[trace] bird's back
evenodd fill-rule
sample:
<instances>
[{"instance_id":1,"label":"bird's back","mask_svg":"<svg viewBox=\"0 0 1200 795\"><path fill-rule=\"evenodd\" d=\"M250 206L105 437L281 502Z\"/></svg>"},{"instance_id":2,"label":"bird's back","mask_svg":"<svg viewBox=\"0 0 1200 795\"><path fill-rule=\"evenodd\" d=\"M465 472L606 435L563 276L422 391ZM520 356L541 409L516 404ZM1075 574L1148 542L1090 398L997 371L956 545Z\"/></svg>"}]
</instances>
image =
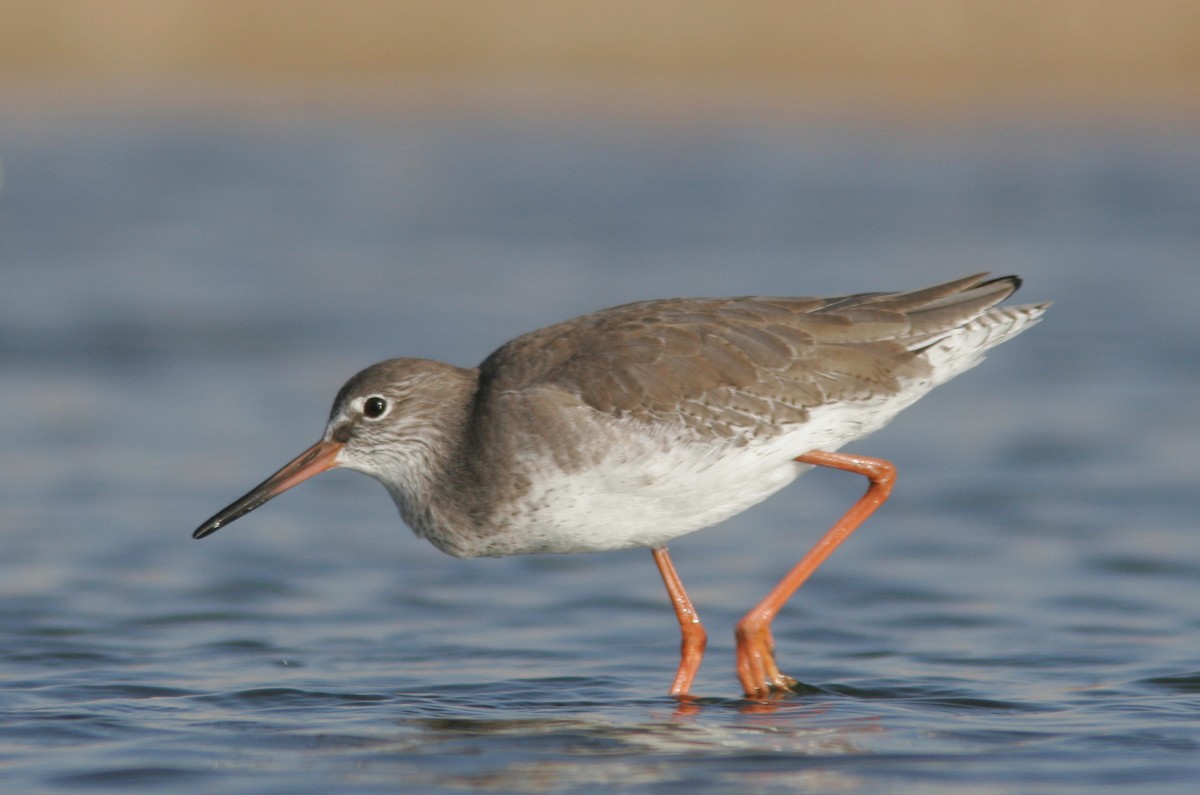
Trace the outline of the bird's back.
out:
<instances>
[{"instance_id":1,"label":"bird's back","mask_svg":"<svg viewBox=\"0 0 1200 795\"><path fill-rule=\"evenodd\" d=\"M681 423L703 435L739 439L774 434L808 419L811 411L826 405L877 401L918 389L923 392L976 364L984 352L1037 321L1046 305L997 308L1021 284L1015 276L989 280L977 275L920 290L898 293L869 293L829 298L762 297L671 299L640 302L607 309L526 334L502 346L481 365L481 389L505 394L548 385L565 391L602 414L652 423Z\"/></svg>"}]
</instances>

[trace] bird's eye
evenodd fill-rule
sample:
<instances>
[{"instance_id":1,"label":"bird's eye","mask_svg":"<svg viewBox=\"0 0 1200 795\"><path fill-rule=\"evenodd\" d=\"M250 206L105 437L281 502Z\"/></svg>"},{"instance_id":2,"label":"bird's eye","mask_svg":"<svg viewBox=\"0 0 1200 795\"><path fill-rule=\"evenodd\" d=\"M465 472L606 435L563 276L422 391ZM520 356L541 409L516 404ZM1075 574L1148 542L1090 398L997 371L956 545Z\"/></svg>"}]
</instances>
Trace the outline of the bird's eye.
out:
<instances>
[{"instance_id":1,"label":"bird's eye","mask_svg":"<svg viewBox=\"0 0 1200 795\"><path fill-rule=\"evenodd\" d=\"M365 400L363 406L363 416L369 419L375 419L380 417L387 411L388 405L387 401L383 398L378 396L372 396Z\"/></svg>"}]
</instances>

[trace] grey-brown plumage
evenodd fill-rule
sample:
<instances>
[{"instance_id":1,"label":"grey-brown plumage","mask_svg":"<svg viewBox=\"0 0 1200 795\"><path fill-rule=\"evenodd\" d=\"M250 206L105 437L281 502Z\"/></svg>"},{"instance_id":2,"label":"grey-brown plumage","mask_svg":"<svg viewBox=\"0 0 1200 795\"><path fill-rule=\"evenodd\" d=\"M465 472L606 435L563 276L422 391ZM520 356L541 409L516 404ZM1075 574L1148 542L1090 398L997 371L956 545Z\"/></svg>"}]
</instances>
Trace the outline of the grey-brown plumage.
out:
<instances>
[{"instance_id":1,"label":"grey-brown plumage","mask_svg":"<svg viewBox=\"0 0 1200 795\"><path fill-rule=\"evenodd\" d=\"M635 303L604 310L524 335L502 346L481 364L481 398L492 392L511 392L542 384L557 386L602 413L650 422L682 423L700 436L744 437L745 433L779 434L787 424L806 421L809 409L828 403L899 393L905 380L931 376L931 364L920 355L925 345L971 321L1015 291L1020 283L1014 276L991 281L975 276L911 293L871 293L832 298L789 298L673 299Z\"/></svg>"}]
</instances>

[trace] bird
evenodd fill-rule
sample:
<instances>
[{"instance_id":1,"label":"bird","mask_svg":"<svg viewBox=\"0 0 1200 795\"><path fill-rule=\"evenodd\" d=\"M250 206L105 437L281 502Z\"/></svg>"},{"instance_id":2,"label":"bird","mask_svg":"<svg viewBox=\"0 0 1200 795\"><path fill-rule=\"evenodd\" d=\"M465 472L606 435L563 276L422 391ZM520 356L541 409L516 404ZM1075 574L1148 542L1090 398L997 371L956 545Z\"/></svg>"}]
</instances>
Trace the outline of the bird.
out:
<instances>
[{"instance_id":1,"label":"bird","mask_svg":"<svg viewBox=\"0 0 1200 795\"><path fill-rule=\"evenodd\" d=\"M780 609L815 569L889 497L896 467L886 459L839 452L840 447L878 430L927 392L980 362L986 351L1036 324L1050 303L998 306L1021 286L1020 278L982 273L911 291L859 293L830 298L786 297L679 298L623 304L533 331L503 344L474 369L424 359L398 358L375 363L350 378L337 394L321 439L193 532L201 539L318 473L337 467L364 473L383 483L412 532L456 557L597 552L640 547L650 549L681 628L680 659L668 695L688 700L708 636L667 551L668 541L720 522L767 498L815 466L864 475L868 490L735 627L736 674L747 698L762 699L796 691L798 682L778 669L771 626Z\"/></svg>"}]
</instances>

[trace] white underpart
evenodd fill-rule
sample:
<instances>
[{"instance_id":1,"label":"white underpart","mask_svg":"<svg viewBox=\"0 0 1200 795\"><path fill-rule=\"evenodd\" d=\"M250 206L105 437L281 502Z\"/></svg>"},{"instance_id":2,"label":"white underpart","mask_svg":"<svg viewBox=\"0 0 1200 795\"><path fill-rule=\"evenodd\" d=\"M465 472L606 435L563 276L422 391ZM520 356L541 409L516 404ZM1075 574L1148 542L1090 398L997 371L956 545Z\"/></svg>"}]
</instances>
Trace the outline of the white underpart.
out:
<instances>
[{"instance_id":1,"label":"white underpart","mask_svg":"<svg viewBox=\"0 0 1200 795\"><path fill-rule=\"evenodd\" d=\"M673 538L720 522L769 497L810 467L793 460L812 449L832 450L883 425L893 412L883 405L869 409L858 404L825 407L812 413L811 421L773 439L742 446L688 443L634 433L624 436L610 427L609 442L616 442L600 464L568 474L551 464L537 470L534 490L512 506L512 515L496 518L511 521L512 534L502 532L490 540L496 547L485 554L521 554L533 552L585 552L660 545Z\"/></svg>"}]
</instances>

